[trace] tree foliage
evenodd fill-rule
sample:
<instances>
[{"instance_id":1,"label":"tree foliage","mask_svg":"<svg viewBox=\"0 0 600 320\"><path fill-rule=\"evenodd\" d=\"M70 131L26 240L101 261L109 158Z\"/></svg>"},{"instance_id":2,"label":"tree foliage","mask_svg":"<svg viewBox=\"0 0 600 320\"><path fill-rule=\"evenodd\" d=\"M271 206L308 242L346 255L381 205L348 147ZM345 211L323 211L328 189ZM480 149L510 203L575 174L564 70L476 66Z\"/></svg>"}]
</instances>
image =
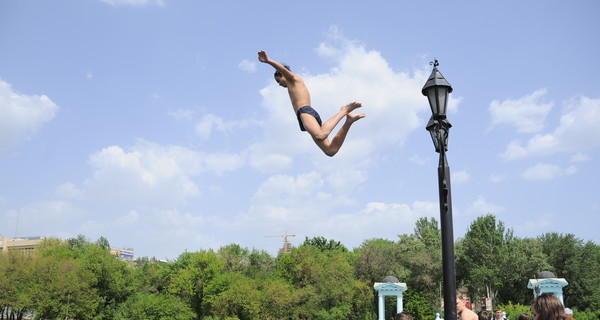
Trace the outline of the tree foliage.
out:
<instances>
[{"instance_id":1,"label":"tree foliage","mask_svg":"<svg viewBox=\"0 0 600 320\"><path fill-rule=\"evenodd\" d=\"M373 289L373 282L381 282L385 276L394 276L407 284L408 290L404 292L403 308L414 315L415 319L433 319L440 310L441 272L441 243L438 222L434 219L421 218L416 222L413 234L400 234L396 240L368 239L350 252L341 242L322 237L306 238L302 245L275 257L264 251L245 248L237 244L229 244L215 251L209 249L182 253L175 261L165 262L150 258L141 258L133 262L122 261L110 253L108 240L102 237L93 243L82 235L66 240L46 239L32 253L10 252L0 255L0 319L19 319L32 311L38 319L202 319L206 320L285 319L346 319L377 320L377 294ZM489 294L511 314L527 309L533 293L526 287L527 281L547 269L570 282L564 289L565 304L574 310L577 320L597 319L600 299L600 248L594 242L585 242L570 234L549 233L536 238L518 238L492 215L488 214L474 220L465 236L456 243L457 282L468 288L474 301ZM388 316L395 308L395 301L386 305Z\"/></svg>"}]
</instances>

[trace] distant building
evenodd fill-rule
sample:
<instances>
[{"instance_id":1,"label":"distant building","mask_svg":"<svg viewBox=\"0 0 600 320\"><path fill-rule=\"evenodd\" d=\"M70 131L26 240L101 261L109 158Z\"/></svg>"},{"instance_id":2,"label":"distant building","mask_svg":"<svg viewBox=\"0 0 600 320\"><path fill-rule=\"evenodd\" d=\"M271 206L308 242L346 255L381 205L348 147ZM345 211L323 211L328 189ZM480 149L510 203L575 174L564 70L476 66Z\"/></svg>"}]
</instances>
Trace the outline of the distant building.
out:
<instances>
[{"instance_id":1,"label":"distant building","mask_svg":"<svg viewBox=\"0 0 600 320\"><path fill-rule=\"evenodd\" d=\"M10 250L17 250L27 252L33 251L42 240L42 238L38 236L34 237L28 237L10 238L0 237L0 252L7 252Z\"/></svg>"},{"instance_id":2,"label":"distant building","mask_svg":"<svg viewBox=\"0 0 600 320\"><path fill-rule=\"evenodd\" d=\"M134 249L130 248L111 248L111 253L119 258L119 259L127 261L132 261L134 257Z\"/></svg>"}]
</instances>

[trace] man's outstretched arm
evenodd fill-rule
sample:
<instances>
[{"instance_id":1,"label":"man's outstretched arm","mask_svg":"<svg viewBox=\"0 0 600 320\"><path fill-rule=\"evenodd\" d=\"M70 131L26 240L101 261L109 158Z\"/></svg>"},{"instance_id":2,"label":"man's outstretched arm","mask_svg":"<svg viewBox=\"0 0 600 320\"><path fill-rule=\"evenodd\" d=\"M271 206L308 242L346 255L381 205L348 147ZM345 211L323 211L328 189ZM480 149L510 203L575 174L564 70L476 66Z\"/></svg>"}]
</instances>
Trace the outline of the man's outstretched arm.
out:
<instances>
[{"instance_id":1,"label":"man's outstretched arm","mask_svg":"<svg viewBox=\"0 0 600 320\"><path fill-rule=\"evenodd\" d=\"M289 70L282 64L274 60L270 59L269 58L267 54L264 50L260 50L258 53L258 58L260 62L266 63L272 66L278 71L279 71L286 80L290 81L294 79L294 73Z\"/></svg>"}]
</instances>

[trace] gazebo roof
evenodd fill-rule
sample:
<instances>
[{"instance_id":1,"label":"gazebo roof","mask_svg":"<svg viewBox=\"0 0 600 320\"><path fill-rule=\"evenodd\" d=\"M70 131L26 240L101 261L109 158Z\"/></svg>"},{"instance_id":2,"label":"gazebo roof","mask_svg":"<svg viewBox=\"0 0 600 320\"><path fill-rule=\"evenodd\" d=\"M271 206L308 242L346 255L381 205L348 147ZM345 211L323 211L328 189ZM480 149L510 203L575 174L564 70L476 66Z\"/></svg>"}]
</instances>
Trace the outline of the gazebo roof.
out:
<instances>
[{"instance_id":1,"label":"gazebo roof","mask_svg":"<svg viewBox=\"0 0 600 320\"><path fill-rule=\"evenodd\" d=\"M542 279L530 279L528 283L527 287L531 289L538 287L560 287L560 288L564 287L568 285L568 282L563 278L546 278Z\"/></svg>"}]
</instances>

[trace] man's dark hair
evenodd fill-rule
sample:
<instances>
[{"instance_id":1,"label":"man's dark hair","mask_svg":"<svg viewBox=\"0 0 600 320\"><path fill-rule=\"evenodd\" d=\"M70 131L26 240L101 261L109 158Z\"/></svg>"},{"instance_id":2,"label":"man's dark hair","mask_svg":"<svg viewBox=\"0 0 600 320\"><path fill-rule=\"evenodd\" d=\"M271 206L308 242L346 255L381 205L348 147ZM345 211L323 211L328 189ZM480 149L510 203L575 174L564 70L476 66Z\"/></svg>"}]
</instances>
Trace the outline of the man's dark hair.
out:
<instances>
[{"instance_id":1,"label":"man's dark hair","mask_svg":"<svg viewBox=\"0 0 600 320\"><path fill-rule=\"evenodd\" d=\"M280 71L276 70L274 74L274 76L275 78L282 77L282 75ZM283 64L283 65L287 70L291 71L290 67L286 64Z\"/></svg>"},{"instance_id":2,"label":"man's dark hair","mask_svg":"<svg viewBox=\"0 0 600 320\"><path fill-rule=\"evenodd\" d=\"M412 314L403 311L395 315L395 316L394 320L413 320L413 318Z\"/></svg>"}]
</instances>

